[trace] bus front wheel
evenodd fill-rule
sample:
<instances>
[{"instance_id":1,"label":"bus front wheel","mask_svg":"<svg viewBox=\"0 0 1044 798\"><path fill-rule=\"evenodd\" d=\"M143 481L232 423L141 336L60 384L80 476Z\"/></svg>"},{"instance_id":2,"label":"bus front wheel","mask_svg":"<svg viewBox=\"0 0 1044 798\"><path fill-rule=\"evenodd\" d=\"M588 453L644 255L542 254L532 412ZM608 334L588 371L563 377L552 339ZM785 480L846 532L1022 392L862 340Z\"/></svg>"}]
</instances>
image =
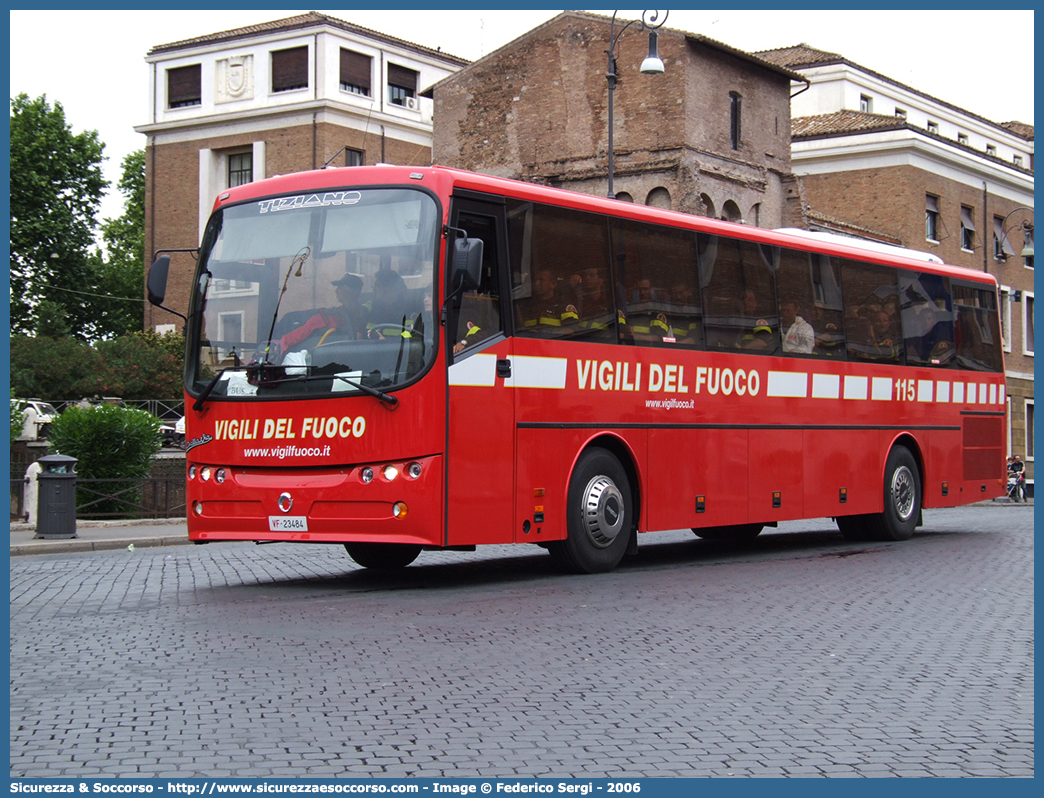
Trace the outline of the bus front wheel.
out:
<instances>
[{"instance_id":1,"label":"bus front wheel","mask_svg":"<svg viewBox=\"0 0 1044 798\"><path fill-rule=\"evenodd\" d=\"M411 564L420 554L421 546L408 544L378 543L353 542L344 544L347 552L353 561L359 565L368 569L387 570L401 569Z\"/></svg>"},{"instance_id":2,"label":"bus front wheel","mask_svg":"<svg viewBox=\"0 0 1044 798\"><path fill-rule=\"evenodd\" d=\"M616 457L606 449L595 447L586 451L579 460L569 483L567 514L567 539L548 543L548 549L558 567L572 573L599 573L611 571L618 565L627 550L633 524L633 503L628 476Z\"/></svg>"}]
</instances>

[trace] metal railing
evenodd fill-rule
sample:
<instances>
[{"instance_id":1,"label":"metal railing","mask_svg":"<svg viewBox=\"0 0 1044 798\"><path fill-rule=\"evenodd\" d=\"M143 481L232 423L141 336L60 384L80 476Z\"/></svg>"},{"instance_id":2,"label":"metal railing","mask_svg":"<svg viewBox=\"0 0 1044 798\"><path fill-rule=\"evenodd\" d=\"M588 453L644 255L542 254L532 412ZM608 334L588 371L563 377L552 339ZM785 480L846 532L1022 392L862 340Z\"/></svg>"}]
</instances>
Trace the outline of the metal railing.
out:
<instances>
[{"instance_id":1,"label":"metal railing","mask_svg":"<svg viewBox=\"0 0 1044 798\"><path fill-rule=\"evenodd\" d=\"M76 519L141 519L184 518L186 514L185 477L161 477L134 480L120 479L76 479L77 496ZM26 483L24 479L11 479L11 521L25 518L25 489Z\"/></svg>"},{"instance_id":2,"label":"metal railing","mask_svg":"<svg viewBox=\"0 0 1044 798\"><path fill-rule=\"evenodd\" d=\"M121 400L123 405L130 408L145 410L163 420L175 421L184 414L184 399L151 399L143 400L125 399ZM77 406L84 400L59 400L48 402L60 413L70 406Z\"/></svg>"}]
</instances>

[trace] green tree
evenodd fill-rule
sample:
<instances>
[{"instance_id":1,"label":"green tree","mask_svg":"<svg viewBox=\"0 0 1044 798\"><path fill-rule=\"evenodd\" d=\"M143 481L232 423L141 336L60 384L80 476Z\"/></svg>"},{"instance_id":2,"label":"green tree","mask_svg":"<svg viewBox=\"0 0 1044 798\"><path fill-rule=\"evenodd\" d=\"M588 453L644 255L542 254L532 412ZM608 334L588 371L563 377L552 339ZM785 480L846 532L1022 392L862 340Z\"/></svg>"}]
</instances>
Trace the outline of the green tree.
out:
<instances>
[{"instance_id":1,"label":"green tree","mask_svg":"<svg viewBox=\"0 0 1044 798\"><path fill-rule=\"evenodd\" d=\"M92 262L94 293L101 296L92 300L95 316L95 334L102 338L113 337L142 329L144 299L143 294L145 257L144 246L145 150L138 150L127 156L122 163L123 172L118 187L124 198L124 214L118 218L105 220L100 227L105 247L105 257L100 255Z\"/></svg>"},{"instance_id":2,"label":"green tree","mask_svg":"<svg viewBox=\"0 0 1044 798\"><path fill-rule=\"evenodd\" d=\"M33 100L23 93L11 100L10 135L10 319L12 332L29 334L37 329L39 303L46 299L64 306L73 335L87 338L92 322L92 304L80 301L73 292L91 284L88 260L93 243L97 212L107 183L102 174L103 147L96 130L73 133L60 103L50 104L44 94Z\"/></svg>"}]
</instances>

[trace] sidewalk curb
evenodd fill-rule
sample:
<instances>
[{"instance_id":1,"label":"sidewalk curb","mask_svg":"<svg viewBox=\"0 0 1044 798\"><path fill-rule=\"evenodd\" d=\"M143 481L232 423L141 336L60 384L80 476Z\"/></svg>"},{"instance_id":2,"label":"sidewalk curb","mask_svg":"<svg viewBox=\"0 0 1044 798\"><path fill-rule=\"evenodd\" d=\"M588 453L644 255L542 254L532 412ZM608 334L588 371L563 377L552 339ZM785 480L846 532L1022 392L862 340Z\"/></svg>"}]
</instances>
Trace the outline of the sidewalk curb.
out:
<instances>
[{"instance_id":1,"label":"sidewalk curb","mask_svg":"<svg viewBox=\"0 0 1044 798\"><path fill-rule=\"evenodd\" d=\"M136 548L146 548L188 545L193 542L180 535L147 538L96 540L72 539L46 539L20 544L11 544L10 556L69 553L121 549L127 549L132 545Z\"/></svg>"}]
</instances>

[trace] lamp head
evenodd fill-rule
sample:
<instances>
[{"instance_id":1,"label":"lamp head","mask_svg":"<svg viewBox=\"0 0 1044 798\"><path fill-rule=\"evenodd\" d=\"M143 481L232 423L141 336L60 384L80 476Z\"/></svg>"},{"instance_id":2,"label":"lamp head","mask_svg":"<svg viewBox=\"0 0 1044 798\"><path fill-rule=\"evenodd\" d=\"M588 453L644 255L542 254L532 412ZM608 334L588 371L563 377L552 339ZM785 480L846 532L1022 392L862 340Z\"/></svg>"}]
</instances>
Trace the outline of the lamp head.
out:
<instances>
[{"instance_id":1,"label":"lamp head","mask_svg":"<svg viewBox=\"0 0 1044 798\"><path fill-rule=\"evenodd\" d=\"M641 64L640 71L643 74L660 74L664 73L665 69L663 62L658 55L657 44L657 32L654 30L649 32L649 51L648 55Z\"/></svg>"}]
</instances>

